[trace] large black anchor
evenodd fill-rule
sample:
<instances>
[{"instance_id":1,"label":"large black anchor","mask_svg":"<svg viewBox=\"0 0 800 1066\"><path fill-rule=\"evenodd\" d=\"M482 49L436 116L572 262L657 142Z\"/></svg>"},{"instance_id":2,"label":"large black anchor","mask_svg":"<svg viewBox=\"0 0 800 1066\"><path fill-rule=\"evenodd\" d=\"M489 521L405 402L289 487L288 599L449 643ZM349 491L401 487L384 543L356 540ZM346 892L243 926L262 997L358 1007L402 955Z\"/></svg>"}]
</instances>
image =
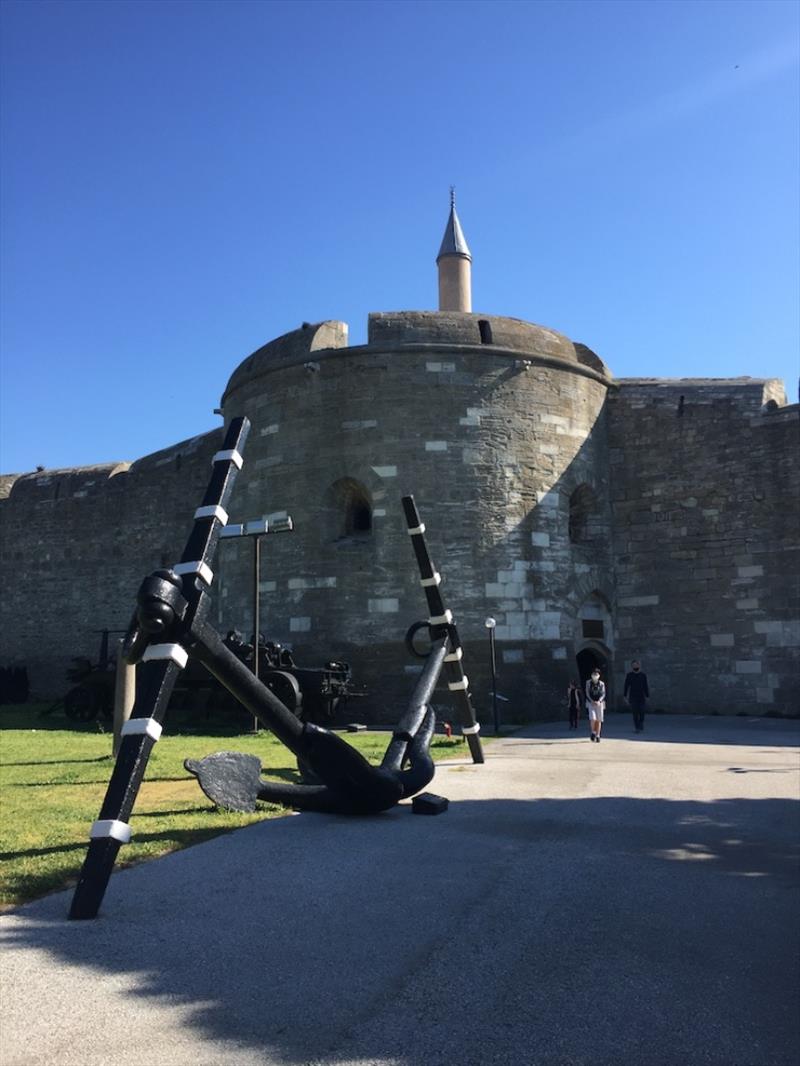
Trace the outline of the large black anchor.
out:
<instances>
[{"instance_id":1,"label":"large black anchor","mask_svg":"<svg viewBox=\"0 0 800 1066\"><path fill-rule=\"evenodd\" d=\"M171 570L160 570L147 577L138 591L136 611L123 646L124 658L137 666L136 697L131 717L122 730L119 752L99 815L90 832L90 843L71 906L71 919L94 918L99 910L120 846L131 839L130 817L152 748L159 738L173 686L190 655L198 660L311 771L321 784L285 784L259 779L257 797L305 810L355 814L378 813L421 791L433 778L434 766L428 750L436 723L430 703L443 664L449 659L462 678L448 687L461 690L465 707L464 726L475 761L483 761L475 720L460 662L461 648L449 611L429 619L432 647L407 710L392 737L380 767L372 766L358 751L327 729L301 721L231 652L207 620L213 574L211 567L221 528L227 523L227 506L242 459L241 453L250 427L247 418L231 422L222 449L213 458L213 473L180 561ZM438 584L438 575L423 575L422 584L431 600L429 584Z\"/></svg>"}]
</instances>

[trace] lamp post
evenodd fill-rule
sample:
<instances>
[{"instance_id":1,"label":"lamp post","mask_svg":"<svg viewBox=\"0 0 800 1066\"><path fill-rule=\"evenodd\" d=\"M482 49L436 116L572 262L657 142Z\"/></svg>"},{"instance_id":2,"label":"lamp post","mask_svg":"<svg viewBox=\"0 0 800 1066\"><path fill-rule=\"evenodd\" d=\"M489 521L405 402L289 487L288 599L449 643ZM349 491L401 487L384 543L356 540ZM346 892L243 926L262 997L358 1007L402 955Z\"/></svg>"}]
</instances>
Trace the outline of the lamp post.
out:
<instances>
[{"instance_id":1,"label":"lamp post","mask_svg":"<svg viewBox=\"0 0 800 1066\"><path fill-rule=\"evenodd\" d=\"M495 634L496 620L492 617L487 617L484 624L487 629L489 634L490 654L490 659L492 679L493 718L494 726L494 736L499 735L499 726L497 696L496 675L496 655Z\"/></svg>"},{"instance_id":2,"label":"lamp post","mask_svg":"<svg viewBox=\"0 0 800 1066\"><path fill-rule=\"evenodd\" d=\"M245 537L253 537L253 662L252 667L254 675L258 680L259 674L260 606L261 539L267 534L293 531L293 522L291 517L287 517L270 521L266 519L251 520L242 524L228 524L220 531L220 538ZM254 732L258 732L259 728L258 718L254 717Z\"/></svg>"}]
</instances>

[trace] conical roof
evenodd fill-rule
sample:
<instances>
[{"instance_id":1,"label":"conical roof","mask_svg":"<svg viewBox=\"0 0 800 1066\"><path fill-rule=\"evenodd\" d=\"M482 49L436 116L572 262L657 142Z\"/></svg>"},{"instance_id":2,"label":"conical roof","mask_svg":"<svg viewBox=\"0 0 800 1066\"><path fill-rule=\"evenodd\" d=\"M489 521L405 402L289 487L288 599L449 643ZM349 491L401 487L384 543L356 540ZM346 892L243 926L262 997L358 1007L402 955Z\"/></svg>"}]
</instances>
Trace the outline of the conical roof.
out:
<instances>
[{"instance_id":1,"label":"conical roof","mask_svg":"<svg viewBox=\"0 0 800 1066\"><path fill-rule=\"evenodd\" d=\"M436 261L445 256L460 256L471 260L471 255L457 215L454 198L451 193L451 203L450 212L444 235Z\"/></svg>"}]
</instances>

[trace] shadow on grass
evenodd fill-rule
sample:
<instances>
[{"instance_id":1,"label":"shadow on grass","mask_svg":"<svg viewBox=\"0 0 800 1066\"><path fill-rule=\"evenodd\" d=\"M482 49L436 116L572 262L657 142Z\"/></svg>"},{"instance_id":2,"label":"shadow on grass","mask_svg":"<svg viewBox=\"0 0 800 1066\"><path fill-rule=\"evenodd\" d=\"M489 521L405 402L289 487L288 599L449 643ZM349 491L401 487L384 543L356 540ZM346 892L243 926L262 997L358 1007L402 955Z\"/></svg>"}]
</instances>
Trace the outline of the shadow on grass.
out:
<instances>
[{"instance_id":1,"label":"shadow on grass","mask_svg":"<svg viewBox=\"0 0 800 1066\"><path fill-rule=\"evenodd\" d=\"M62 759L41 760L13 762L4 762L0 763L4 767L23 767L53 765L89 764L92 763L112 762L112 755L106 755L81 759L72 759L68 758Z\"/></svg>"}]
</instances>

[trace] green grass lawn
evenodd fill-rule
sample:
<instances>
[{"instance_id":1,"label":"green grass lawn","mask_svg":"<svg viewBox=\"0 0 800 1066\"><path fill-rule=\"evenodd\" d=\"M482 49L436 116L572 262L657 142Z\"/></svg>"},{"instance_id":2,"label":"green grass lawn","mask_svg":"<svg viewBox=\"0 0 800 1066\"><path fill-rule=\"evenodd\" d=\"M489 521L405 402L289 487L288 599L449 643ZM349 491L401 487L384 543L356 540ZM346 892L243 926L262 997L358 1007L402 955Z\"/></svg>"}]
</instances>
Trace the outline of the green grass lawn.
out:
<instances>
[{"instance_id":1,"label":"green grass lawn","mask_svg":"<svg viewBox=\"0 0 800 1066\"><path fill-rule=\"evenodd\" d=\"M62 717L42 716L42 706L0 707L0 907L4 909L71 885L76 880L86 852L89 828L97 816L113 766L111 734L96 723L77 726ZM117 866L128 866L207 840L214 836L267 818L285 815L286 809L262 803L254 814L242 814L216 809L182 765L185 758L200 758L215 751L232 750L258 755L267 776L298 781L294 756L267 731L253 735L206 728L205 733L194 730L172 736L167 731L154 747L130 822L134 839L121 850ZM342 735L372 762L380 762L389 738L385 731ZM468 753L464 741L435 736L431 749L435 760Z\"/></svg>"}]
</instances>

